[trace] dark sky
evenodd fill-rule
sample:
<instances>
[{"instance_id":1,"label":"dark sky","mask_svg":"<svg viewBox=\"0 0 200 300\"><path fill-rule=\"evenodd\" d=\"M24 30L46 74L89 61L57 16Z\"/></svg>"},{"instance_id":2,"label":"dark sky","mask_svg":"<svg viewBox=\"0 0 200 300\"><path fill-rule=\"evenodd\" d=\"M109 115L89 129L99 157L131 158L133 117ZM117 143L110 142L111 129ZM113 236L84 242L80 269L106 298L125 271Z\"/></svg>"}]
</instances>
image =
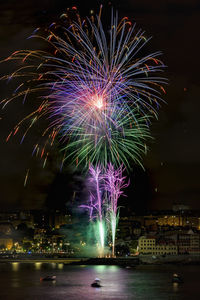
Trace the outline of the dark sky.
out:
<instances>
[{"instance_id":1,"label":"dark sky","mask_svg":"<svg viewBox=\"0 0 200 300\"><path fill-rule=\"evenodd\" d=\"M128 196L127 203L132 203L134 208L142 206L149 209L170 209L174 202L187 204L194 209L200 209L200 182L199 178L200 160L200 141L199 137L200 127L199 119L200 105L199 65L200 42L199 30L200 24L200 2L193 0L156 0L152 1L146 0L120 0L112 2L119 11L121 17L126 15L140 27L146 31L147 36L153 36L146 51L162 50L163 54L163 60L168 67L165 75L170 80L167 89L167 94L164 99L168 103L162 105L158 121L153 124L152 133L155 139L153 143L149 143L150 151L144 160L145 172L135 167L131 175L131 184L128 190ZM43 207L46 198L52 191L52 186L63 191L59 196L65 199L72 186L69 180L70 175L63 175L62 186L55 183L59 179L56 149L52 152L50 162L44 170L39 160L31 160L31 153L33 141L37 136L37 132L32 132L21 146L18 137L6 144L5 139L20 114L25 109L22 104L18 102L1 112L0 140L1 146L0 167L0 198L1 208L36 208ZM38 0L5 1L1 0L0 5L0 57L4 59L17 49L40 48L40 41L26 39L36 27L47 24L55 20L70 4L78 5L82 14L88 14L90 9L98 6L99 1L84 1ZM4 83L1 87L1 98L7 97L12 89L12 84L8 85ZM30 169L30 176L26 188L22 187L27 168ZM0 71L2 75L11 70L11 66L2 64ZM63 177L66 178L66 194L65 186ZM56 199L56 193L53 194Z\"/></svg>"}]
</instances>

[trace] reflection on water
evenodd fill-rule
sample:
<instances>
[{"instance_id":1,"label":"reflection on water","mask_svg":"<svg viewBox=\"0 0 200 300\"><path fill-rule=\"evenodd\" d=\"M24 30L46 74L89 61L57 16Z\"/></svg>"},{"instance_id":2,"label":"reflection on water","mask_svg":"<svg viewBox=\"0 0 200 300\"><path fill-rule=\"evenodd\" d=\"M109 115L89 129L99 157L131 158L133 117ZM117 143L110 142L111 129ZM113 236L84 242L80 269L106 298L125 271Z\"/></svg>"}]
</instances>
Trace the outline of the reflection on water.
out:
<instances>
[{"instance_id":1,"label":"reflection on water","mask_svg":"<svg viewBox=\"0 0 200 300\"><path fill-rule=\"evenodd\" d=\"M64 266L64 264L62 263L58 263L58 269L62 270Z\"/></svg>"},{"instance_id":2,"label":"reflection on water","mask_svg":"<svg viewBox=\"0 0 200 300\"><path fill-rule=\"evenodd\" d=\"M106 270L109 270L109 272L115 272L119 271L119 266L111 265L112 266L102 265L96 265L98 266L94 266L94 270L98 273L100 274L106 272Z\"/></svg>"},{"instance_id":3,"label":"reflection on water","mask_svg":"<svg viewBox=\"0 0 200 300\"><path fill-rule=\"evenodd\" d=\"M176 282L173 283L173 288L174 292L178 292L179 288L179 286L180 284Z\"/></svg>"},{"instance_id":4,"label":"reflection on water","mask_svg":"<svg viewBox=\"0 0 200 300\"><path fill-rule=\"evenodd\" d=\"M96 265L98 266L94 266L94 271L95 269L97 273L100 273L105 272L105 271L107 267L106 265Z\"/></svg>"},{"instance_id":5,"label":"reflection on water","mask_svg":"<svg viewBox=\"0 0 200 300\"><path fill-rule=\"evenodd\" d=\"M55 269L56 267L56 263L51 263L52 268Z\"/></svg>"},{"instance_id":6,"label":"reflection on water","mask_svg":"<svg viewBox=\"0 0 200 300\"><path fill-rule=\"evenodd\" d=\"M12 265L12 270L14 271L18 271L19 269L19 263L17 262L13 262Z\"/></svg>"},{"instance_id":7,"label":"reflection on water","mask_svg":"<svg viewBox=\"0 0 200 300\"><path fill-rule=\"evenodd\" d=\"M198 300L200 292L199 278L200 271L198 266L179 266L177 270L177 266L141 266L131 269L115 266L72 266L61 263L46 263L36 262L34 263L1 263L0 268L1 278L0 283L1 299L19 299L38 300L42 299L65 300L85 300L103 300L107 299L118 300L130 299L153 300L182 300L191 299ZM172 273L177 272L184 277L184 283L180 284L176 284L172 283ZM96 277L101 278L102 288L92 288L91 284ZM56 275L56 282L40 281L40 277L48 276L49 275Z\"/></svg>"},{"instance_id":8,"label":"reflection on water","mask_svg":"<svg viewBox=\"0 0 200 300\"><path fill-rule=\"evenodd\" d=\"M36 262L35 264L35 268L36 270L40 270L41 268L41 264L43 263L39 262Z\"/></svg>"}]
</instances>

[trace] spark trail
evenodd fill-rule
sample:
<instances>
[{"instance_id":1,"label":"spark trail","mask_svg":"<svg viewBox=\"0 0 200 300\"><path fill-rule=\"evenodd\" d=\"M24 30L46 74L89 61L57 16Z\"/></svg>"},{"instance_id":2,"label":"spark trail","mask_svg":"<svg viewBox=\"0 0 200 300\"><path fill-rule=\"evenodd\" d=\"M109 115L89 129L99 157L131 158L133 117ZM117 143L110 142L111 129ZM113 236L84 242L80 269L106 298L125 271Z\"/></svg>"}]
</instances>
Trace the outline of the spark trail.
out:
<instances>
[{"instance_id":1,"label":"spark trail","mask_svg":"<svg viewBox=\"0 0 200 300\"><path fill-rule=\"evenodd\" d=\"M107 193L107 206L108 204L107 213L107 218L109 222L111 227L112 239L112 255L114 258L115 254L115 243L116 231L119 215L118 200L121 195L123 195L123 189L127 187L130 184L125 182L126 177L123 174L123 166L121 166L117 169L115 170L114 166L110 163L109 163L106 170L105 169L104 178L104 186L105 190Z\"/></svg>"}]
</instances>

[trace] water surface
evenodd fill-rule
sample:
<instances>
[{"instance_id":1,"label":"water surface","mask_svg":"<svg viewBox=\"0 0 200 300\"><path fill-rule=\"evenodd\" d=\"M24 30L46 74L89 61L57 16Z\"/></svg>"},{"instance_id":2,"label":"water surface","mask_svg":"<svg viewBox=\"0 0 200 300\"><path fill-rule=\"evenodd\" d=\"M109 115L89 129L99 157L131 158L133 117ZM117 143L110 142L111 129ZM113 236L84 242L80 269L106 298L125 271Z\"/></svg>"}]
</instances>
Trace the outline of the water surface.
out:
<instances>
[{"instance_id":1,"label":"water surface","mask_svg":"<svg viewBox=\"0 0 200 300\"><path fill-rule=\"evenodd\" d=\"M85 299L90 300L111 299L116 300L133 299L152 300L156 299L160 300L167 299L173 300L186 299L200 299L200 270L199 266L175 266L171 265L155 266L139 266L132 269L128 269L117 266L71 266L60 263L37 263L0 263L0 270L1 277L0 284L0 299L25 299L29 300L38 299L49 299L60 300L64 299L81 300ZM177 272L183 276L184 280L184 284L173 284L171 280L173 272ZM57 282L41 282L39 278L48 275L57 275ZM99 289L90 287L91 282L98 276L102 282L102 288Z\"/></svg>"}]
</instances>

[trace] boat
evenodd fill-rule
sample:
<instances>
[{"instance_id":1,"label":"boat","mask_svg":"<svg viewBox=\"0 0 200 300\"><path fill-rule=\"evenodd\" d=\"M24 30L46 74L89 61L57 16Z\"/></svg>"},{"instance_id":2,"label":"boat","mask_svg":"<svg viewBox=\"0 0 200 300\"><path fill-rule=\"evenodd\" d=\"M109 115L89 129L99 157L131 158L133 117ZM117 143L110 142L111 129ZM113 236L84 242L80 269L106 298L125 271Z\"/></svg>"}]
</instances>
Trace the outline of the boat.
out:
<instances>
[{"instance_id":1,"label":"boat","mask_svg":"<svg viewBox=\"0 0 200 300\"><path fill-rule=\"evenodd\" d=\"M174 273L172 278L172 282L175 283L183 283L183 278L179 275L176 273Z\"/></svg>"},{"instance_id":2,"label":"boat","mask_svg":"<svg viewBox=\"0 0 200 300\"><path fill-rule=\"evenodd\" d=\"M39 279L41 280L39 281L55 281L56 280L56 276L47 276Z\"/></svg>"},{"instance_id":3,"label":"boat","mask_svg":"<svg viewBox=\"0 0 200 300\"><path fill-rule=\"evenodd\" d=\"M93 287L100 288L101 286L101 282L99 278L96 278L91 285L91 287Z\"/></svg>"}]
</instances>

